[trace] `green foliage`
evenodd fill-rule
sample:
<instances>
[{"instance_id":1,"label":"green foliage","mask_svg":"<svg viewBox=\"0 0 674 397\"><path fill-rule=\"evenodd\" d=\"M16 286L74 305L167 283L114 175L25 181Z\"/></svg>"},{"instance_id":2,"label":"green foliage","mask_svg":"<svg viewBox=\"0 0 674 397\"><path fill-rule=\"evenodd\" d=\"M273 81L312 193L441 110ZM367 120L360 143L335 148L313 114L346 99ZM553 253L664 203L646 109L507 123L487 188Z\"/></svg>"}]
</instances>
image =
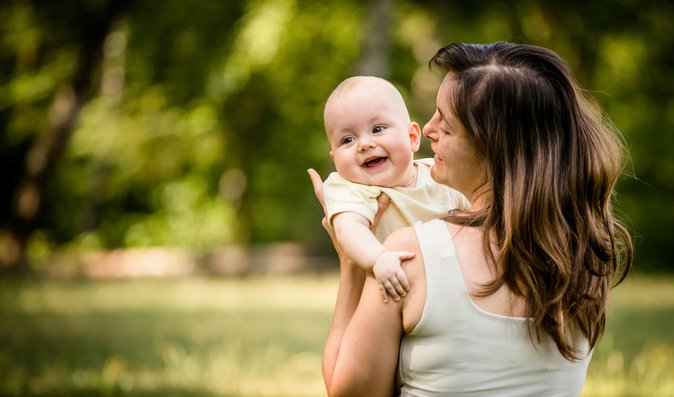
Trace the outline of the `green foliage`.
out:
<instances>
[{"instance_id":1,"label":"green foliage","mask_svg":"<svg viewBox=\"0 0 674 397\"><path fill-rule=\"evenodd\" d=\"M32 282L19 285L4 281L0 286L0 370L0 396L120 395L139 396L325 396L321 371L321 352L330 321L338 280L336 276L314 277L270 277L241 280L178 279L170 280ZM674 316L674 281L671 277L630 278L616 289L611 303L606 334L594 352L582 396L623 397L674 396L674 340L671 332Z\"/></svg>"},{"instance_id":2,"label":"green foliage","mask_svg":"<svg viewBox=\"0 0 674 397\"><path fill-rule=\"evenodd\" d=\"M322 127L322 109L325 98L340 80L355 73L362 58L366 28L376 21L366 4L354 0L314 2L293 0L179 1L136 0L108 34L92 98L87 102L47 191L47 199L31 242L32 250L49 252L65 245L98 248L158 245L178 245L205 251L224 244L296 240L320 250L332 250L320 229L321 212L313 197L305 170L314 166L325 176L332 170ZM674 6L668 2L573 1L559 4L537 0L452 2L429 0L395 1L395 20L391 28L390 78L405 95L413 116L422 126L432 113L439 76L428 70L427 61L439 46L455 41L486 42L508 40L552 47L569 61L582 85L600 102L625 136L632 157L620 185L616 205L637 239L637 267L669 270L668 233L674 226L674 159L674 99L671 75ZM24 172L28 150L42 134L56 90L71 78L77 61L77 49L104 15L104 1L32 2L16 1L0 4L0 163L5 171L0 179L0 230L11 215L11 199ZM430 153L425 144L420 155Z\"/></svg>"}]
</instances>

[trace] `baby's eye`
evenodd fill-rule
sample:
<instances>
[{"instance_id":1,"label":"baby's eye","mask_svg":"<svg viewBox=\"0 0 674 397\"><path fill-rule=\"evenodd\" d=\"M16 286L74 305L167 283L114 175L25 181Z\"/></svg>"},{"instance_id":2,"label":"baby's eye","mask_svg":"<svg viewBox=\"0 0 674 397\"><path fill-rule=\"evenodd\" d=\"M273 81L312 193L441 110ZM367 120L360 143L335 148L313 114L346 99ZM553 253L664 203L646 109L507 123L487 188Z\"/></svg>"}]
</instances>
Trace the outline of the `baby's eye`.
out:
<instances>
[{"instance_id":1,"label":"baby's eye","mask_svg":"<svg viewBox=\"0 0 674 397\"><path fill-rule=\"evenodd\" d=\"M372 132L376 134L377 133L383 132L384 131L384 127L382 126L375 126L372 130Z\"/></svg>"},{"instance_id":2,"label":"baby's eye","mask_svg":"<svg viewBox=\"0 0 674 397\"><path fill-rule=\"evenodd\" d=\"M340 143L342 145L348 144L353 142L356 139L352 136L345 136L341 138Z\"/></svg>"}]
</instances>

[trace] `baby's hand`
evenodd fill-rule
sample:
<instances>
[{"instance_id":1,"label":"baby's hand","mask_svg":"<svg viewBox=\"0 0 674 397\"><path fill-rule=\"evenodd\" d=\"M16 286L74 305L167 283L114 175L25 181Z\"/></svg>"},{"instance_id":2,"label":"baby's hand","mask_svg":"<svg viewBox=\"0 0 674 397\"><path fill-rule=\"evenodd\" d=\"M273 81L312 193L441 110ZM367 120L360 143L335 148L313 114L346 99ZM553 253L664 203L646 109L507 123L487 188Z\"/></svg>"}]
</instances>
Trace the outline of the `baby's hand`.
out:
<instances>
[{"instance_id":1,"label":"baby's hand","mask_svg":"<svg viewBox=\"0 0 674 397\"><path fill-rule=\"evenodd\" d=\"M401 267L401 261L412 259L416 254L412 252L394 251L386 251L378 257L375 264L372 269L378 284L384 302L388 303L388 294L396 301L405 296L410 287L406 276Z\"/></svg>"}]
</instances>

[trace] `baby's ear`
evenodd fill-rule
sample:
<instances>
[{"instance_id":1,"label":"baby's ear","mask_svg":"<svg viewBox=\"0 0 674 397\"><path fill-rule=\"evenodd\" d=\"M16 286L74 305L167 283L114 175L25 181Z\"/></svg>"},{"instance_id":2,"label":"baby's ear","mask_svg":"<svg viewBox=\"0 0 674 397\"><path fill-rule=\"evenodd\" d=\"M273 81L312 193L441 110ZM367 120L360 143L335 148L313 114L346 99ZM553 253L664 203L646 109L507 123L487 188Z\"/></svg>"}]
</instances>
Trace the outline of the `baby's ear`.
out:
<instances>
[{"instance_id":1,"label":"baby's ear","mask_svg":"<svg viewBox=\"0 0 674 397\"><path fill-rule=\"evenodd\" d=\"M332 150L329 152L330 158L334 164L334 155Z\"/></svg>"},{"instance_id":2,"label":"baby's ear","mask_svg":"<svg viewBox=\"0 0 674 397\"><path fill-rule=\"evenodd\" d=\"M420 147L421 131L420 126L415 122L411 122L409 126L409 128L408 132L411 144L411 147L413 152L417 152L418 151Z\"/></svg>"}]
</instances>

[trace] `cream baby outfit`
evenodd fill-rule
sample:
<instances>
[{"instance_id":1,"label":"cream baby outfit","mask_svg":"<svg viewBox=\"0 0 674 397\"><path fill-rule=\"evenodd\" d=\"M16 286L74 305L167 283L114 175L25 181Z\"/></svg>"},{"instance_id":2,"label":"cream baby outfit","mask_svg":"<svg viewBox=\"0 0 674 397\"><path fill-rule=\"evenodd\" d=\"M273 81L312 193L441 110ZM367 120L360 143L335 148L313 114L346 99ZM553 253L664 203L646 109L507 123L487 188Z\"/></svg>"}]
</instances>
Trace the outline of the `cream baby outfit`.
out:
<instances>
[{"instance_id":1,"label":"cream baby outfit","mask_svg":"<svg viewBox=\"0 0 674 397\"><path fill-rule=\"evenodd\" d=\"M398 386L402 397L420 396L521 397L577 397L582 389L591 355L586 338L582 344L583 359L576 362L566 361L550 338L544 338L542 343L533 345L527 331L528 319L521 317L510 317L489 313L477 307L468 294L456 254L452 236L445 222L440 219L424 223L419 222L414 225L424 263L427 283L425 304L420 321L409 334L403 336L399 355Z\"/></svg>"},{"instance_id":2,"label":"cream baby outfit","mask_svg":"<svg viewBox=\"0 0 674 397\"><path fill-rule=\"evenodd\" d=\"M327 218L331 225L335 215L344 212L353 212L361 215L372 223L378 208L377 197L383 192L391 198L391 203L382 216L374 232L375 236L381 242L394 231L418 221L426 221L447 216L449 211L458 208L467 208L469 204L466 198L459 192L436 182L430 177L430 171L434 159L421 159L413 161L418 171L415 186L410 188L400 187L391 188L358 184L348 181L335 172L331 173L324 183L323 188L323 193L326 206Z\"/></svg>"}]
</instances>

